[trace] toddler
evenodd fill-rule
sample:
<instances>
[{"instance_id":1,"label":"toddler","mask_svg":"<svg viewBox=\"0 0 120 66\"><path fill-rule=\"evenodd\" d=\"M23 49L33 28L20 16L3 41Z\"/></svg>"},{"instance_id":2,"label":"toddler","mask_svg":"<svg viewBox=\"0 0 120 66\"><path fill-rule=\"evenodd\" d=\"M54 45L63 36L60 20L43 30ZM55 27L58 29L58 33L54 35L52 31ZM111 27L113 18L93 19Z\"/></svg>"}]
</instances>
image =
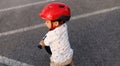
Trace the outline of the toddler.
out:
<instances>
[{"instance_id":1,"label":"toddler","mask_svg":"<svg viewBox=\"0 0 120 66\"><path fill-rule=\"evenodd\" d=\"M43 47L45 46L49 46L52 54L51 55L50 59L51 63L50 61L50 66L73 66L73 60L72 62L73 54L73 50L70 45L68 35L68 33L66 21L69 21L71 15L70 13L70 9L66 4L59 2L54 2L47 4L39 14L40 17L45 20L45 23L49 30L48 33L47 33L42 41L40 41L40 45Z\"/></svg>"}]
</instances>

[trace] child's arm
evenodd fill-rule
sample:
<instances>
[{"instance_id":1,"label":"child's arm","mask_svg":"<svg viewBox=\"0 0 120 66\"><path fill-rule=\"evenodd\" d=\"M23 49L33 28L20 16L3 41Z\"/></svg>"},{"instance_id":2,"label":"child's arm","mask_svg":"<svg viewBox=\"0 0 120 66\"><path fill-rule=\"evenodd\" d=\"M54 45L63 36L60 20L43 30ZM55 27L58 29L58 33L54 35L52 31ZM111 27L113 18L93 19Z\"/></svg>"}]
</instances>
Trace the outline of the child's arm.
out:
<instances>
[{"instance_id":1,"label":"child's arm","mask_svg":"<svg viewBox=\"0 0 120 66\"><path fill-rule=\"evenodd\" d=\"M41 40L39 44L44 47L45 45L44 40Z\"/></svg>"},{"instance_id":2,"label":"child's arm","mask_svg":"<svg viewBox=\"0 0 120 66\"><path fill-rule=\"evenodd\" d=\"M41 48L46 46L45 45L44 40L41 40L39 43L38 48L43 49Z\"/></svg>"},{"instance_id":3,"label":"child's arm","mask_svg":"<svg viewBox=\"0 0 120 66\"><path fill-rule=\"evenodd\" d=\"M42 40L42 42L41 40L39 44L41 45L37 46L41 49L43 48L41 47L45 47L45 49L51 56L52 53L50 47L45 45L44 40Z\"/></svg>"},{"instance_id":4,"label":"child's arm","mask_svg":"<svg viewBox=\"0 0 120 66\"><path fill-rule=\"evenodd\" d=\"M39 45L43 46L44 47L45 46L44 39L46 38L46 34L39 43Z\"/></svg>"}]
</instances>

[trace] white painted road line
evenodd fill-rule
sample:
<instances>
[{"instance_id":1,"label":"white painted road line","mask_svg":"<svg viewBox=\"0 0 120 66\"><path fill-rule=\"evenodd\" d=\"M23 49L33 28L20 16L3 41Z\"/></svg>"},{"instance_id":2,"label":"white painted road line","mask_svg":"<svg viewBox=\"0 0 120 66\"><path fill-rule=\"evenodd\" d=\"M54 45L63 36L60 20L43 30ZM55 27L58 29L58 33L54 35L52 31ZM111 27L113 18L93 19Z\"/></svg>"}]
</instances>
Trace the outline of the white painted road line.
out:
<instances>
[{"instance_id":1,"label":"white painted road line","mask_svg":"<svg viewBox=\"0 0 120 66\"><path fill-rule=\"evenodd\" d=\"M120 9L120 6L116 6L116 7L109 8L97 11L96 11L89 13L84 14L72 17L71 20L74 20L87 17L100 14L109 12Z\"/></svg>"},{"instance_id":2,"label":"white painted road line","mask_svg":"<svg viewBox=\"0 0 120 66\"><path fill-rule=\"evenodd\" d=\"M0 33L0 38L2 36L11 35L12 34L19 33L27 31L32 30L45 26L44 24L40 24L38 25L33 26L22 28L18 29L6 32Z\"/></svg>"},{"instance_id":3,"label":"white painted road line","mask_svg":"<svg viewBox=\"0 0 120 66\"><path fill-rule=\"evenodd\" d=\"M118 6L110 8L97 11L91 12L93 13L88 13L76 16L74 16L70 19L73 20L80 19L81 18L85 18L91 16L100 14L109 12L120 9L120 6ZM3 36L11 35L17 33L25 32L26 31L32 30L42 27L46 26L43 24L38 24L40 25L36 25L28 27L18 29L6 32L0 33L0 37Z\"/></svg>"},{"instance_id":4,"label":"white painted road line","mask_svg":"<svg viewBox=\"0 0 120 66\"><path fill-rule=\"evenodd\" d=\"M21 62L11 59L8 58L3 56L0 56L0 63L5 64L9 66L35 66L33 65L32 65Z\"/></svg>"},{"instance_id":5,"label":"white painted road line","mask_svg":"<svg viewBox=\"0 0 120 66\"><path fill-rule=\"evenodd\" d=\"M8 8L0 9L0 12L10 11L11 10L22 8L30 6L32 6L45 3L52 1L55 1L53 0L42 0L44 1L34 2L36 3L31 3L23 5L21 5L13 7Z\"/></svg>"}]
</instances>

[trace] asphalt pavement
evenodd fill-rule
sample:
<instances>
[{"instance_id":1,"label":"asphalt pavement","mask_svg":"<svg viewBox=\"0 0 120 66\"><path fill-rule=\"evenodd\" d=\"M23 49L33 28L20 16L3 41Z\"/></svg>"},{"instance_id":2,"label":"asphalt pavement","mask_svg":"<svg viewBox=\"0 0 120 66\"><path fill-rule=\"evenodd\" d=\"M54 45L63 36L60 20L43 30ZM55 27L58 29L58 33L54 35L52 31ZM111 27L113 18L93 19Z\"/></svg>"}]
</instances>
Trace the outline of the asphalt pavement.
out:
<instances>
[{"instance_id":1,"label":"asphalt pavement","mask_svg":"<svg viewBox=\"0 0 120 66\"><path fill-rule=\"evenodd\" d=\"M82 18L78 18L74 20L72 20L67 23L68 25L69 38L71 46L74 50L74 56L73 58L75 66L120 66L120 0L73 0L75 1L67 0L55 0L58 1L63 2L69 5L71 9L72 17L79 16L85 14L90 13L101 10L108 9L115 7L119 7L117 9L113 10L103 13L99 13L95 15L87 16ZM8 31L18 30L19 29L36 25L45 23L44 22L44 21L38 17L38 14L43 7L44 6L50 2L46 2L34 5L33 6L32 3L41 2L37 0L18 0L10 0L12 1L5 0L1 0L0 3L0 29L0 33L5 33L5 32L9 35L6 35L0 36L0 57L2 57L3 57L24 63L35 66L49 66L49 61L50 63L49 57L50 57L44 49L38 49L37 46L42 38L47 32L48 29L44 26L39 27L39 28L28 30L23 30L22 32L18 32L11 34L10 35ZM0 59L0 66L11 66L6 62L2 62L1 58ZM27 4L31 4L32 5L28 6L24 6L20 8L18 7L11 9L5 10L3 9L14 7L17 6L21 6Z\"/></svg>"}]
</instances>

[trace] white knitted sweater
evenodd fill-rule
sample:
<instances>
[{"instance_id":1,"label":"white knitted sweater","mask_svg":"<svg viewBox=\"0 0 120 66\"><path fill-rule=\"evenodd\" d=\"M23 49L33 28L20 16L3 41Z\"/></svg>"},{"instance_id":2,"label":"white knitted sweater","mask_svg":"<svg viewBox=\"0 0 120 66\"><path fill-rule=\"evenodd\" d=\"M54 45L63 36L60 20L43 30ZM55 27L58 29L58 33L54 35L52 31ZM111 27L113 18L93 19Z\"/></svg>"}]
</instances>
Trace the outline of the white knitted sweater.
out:
<instances>
[{"instance_id":1,"label":"white knitted sweater","mask_svg":"<svg viewBox=\"0 0 120 66\"><path fill-rule=\"evenodd\" d=\"M72 58L73 54L73 51L70 46L68 35L67 27L66 23L62 25L53 30L49 31L46 35L46 38L44 40L45 45L50 46L52 53L51 57L51 61L53 61L57 63L63 62L71 58Z\"/></svg>"}]
</instances>

